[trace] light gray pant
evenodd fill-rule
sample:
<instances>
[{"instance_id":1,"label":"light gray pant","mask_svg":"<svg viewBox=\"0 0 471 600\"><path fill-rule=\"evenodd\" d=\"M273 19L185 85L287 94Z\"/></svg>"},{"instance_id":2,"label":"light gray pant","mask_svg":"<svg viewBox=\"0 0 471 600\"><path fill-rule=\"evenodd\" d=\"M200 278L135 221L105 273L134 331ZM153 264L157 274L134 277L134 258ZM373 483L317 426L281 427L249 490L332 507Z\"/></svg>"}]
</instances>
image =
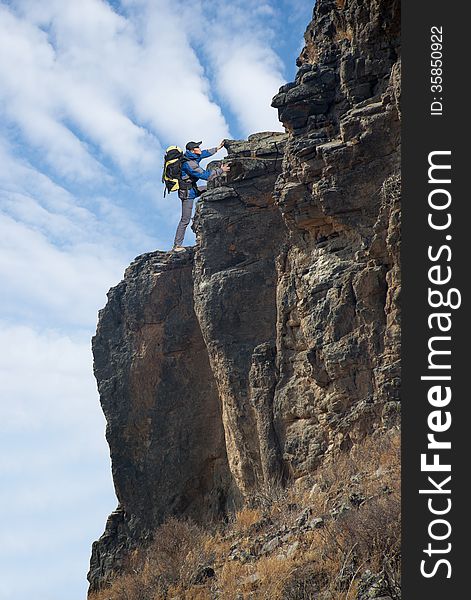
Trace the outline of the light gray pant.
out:
<instances>
[{"instance_id":1,"label":"light gray pant","mask_svg":"<svg viewBox=\"0 0 471 600\"><path fill-rule=\"evenodd\" d=\"M182 215L179 223L177 229L174 242L174 246L181 246L183 242L185 234L186 229L191 219L194 199L187 197L188 193L186 191L181 193L179 191L179 196L182 203Z\"/></svg>"}]
</instances>

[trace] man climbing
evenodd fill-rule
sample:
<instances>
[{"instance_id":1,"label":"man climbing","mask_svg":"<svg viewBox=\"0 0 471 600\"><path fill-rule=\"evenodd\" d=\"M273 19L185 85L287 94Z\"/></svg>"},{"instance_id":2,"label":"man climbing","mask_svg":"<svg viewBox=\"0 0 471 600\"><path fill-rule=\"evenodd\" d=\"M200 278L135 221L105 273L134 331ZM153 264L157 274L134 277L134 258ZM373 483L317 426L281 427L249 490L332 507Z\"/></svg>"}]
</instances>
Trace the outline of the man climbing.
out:
<instances>
[{"instance_id":1,"label":"man climbing","mask_svg":"<svg viewBox=\"0 0 471 600\"><path fill-rule=\"evenodd\" d=\"M186 230L191 218L194 200L199 196L201 192L197 186L197 180L202 179L208 181L229 171L231 167L224 165L215 169L206 170L199 166L200 161L214 154L224 146L224 139L217 147L205 150L201 150L200 145L203 142L188 142L186 145L186 151L184 155L184 162L182 168L182 176L178 193L180 199L182 203L182 215L176 232L173 249L176 253L186 250L182 245Z\"/></svg>"}]
</instances>

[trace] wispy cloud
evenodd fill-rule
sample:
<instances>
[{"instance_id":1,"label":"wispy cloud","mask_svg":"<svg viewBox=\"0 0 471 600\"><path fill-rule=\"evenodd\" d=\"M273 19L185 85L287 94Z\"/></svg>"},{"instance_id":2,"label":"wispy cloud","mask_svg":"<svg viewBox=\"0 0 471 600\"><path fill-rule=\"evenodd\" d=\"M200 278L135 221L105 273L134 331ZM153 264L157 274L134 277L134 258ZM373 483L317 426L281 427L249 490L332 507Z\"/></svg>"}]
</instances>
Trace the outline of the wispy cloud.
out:
<instances>
[{"instance_id":1,"label":"wispy cloud","mask_svg":"<svg viewBox=\"0 0 471 600\"><path fill-rule=\"evenodd\" d=\"M202 66L189 44L177 14L163 1L145 3L136 11L136 2L128 3L129 12L126 17L116 13L109 4L100 0L83 0L79 3L51 0L39 4L30 0L18 0L9 7L0 6L0 52L3 56L0 71L0 95L7 118L19 128L27 141L43 151L50 168L64 177L86 179L103 177L110 161L129 176L137 170L142 174L158 167L162 148L159 140L184 139L197 129L216 139L229 134L221 109L209 98L209 85Z\"/></svg>"},{"instance_id":2,"label":"wispy cloud","mask_svg":"<svg viewBox=\"0 0 471 600\"><path fill-rule=\"evenodd\" d=\"M11 319L23 319L29 322L36 321L40 316L60 326L85 327L94 322L97 310L105 302L105 293L111 284L118 281L122 273L121 260L104 248L94 245L82 248L61 249L48 241L45 236L8 217L0 216L0 277L8 284L3 293L1 302L3 315Z\"/></svg>"},{"instance_id":3,"label":"wispy cloud","mask_svg":"<svg viewBox=\"0 0 471 600\"><path fill-rule=\"evenodd\" d=\"M90 368L90 350L88 336L72 337L49 330L38 330L23 326L12 326L0 321L0 474L2 481L0 493L0 525L2 532L2 544L0 550L0 596L2 600L34 598L41 600L61 600L69 588L71 598L84 598L86 588L85 575L87 568L91 541L100 535L106 516L116 503L110 478L108 452L103 435L104 421L99 408L95 384Z\"/></svg>"},{"instance_id":4,"label":"wispy cloud","mask_svg":"<svg viewBox=\"0 0 471 600\"><path fill-rule=\"evenodd\" d=\"M146 235L131 215L107 199L98 196L89 207L63 187L19 157L14 157L5 145L0 144L0 277L3 283L0 304L3 317L12 320L38 321L70 327L93 327L97 310L105 302L105 291L121 277L125 261L132 257L132 249L140 243L151 246L159 242Z\"/></svg>"},{"instance_id":5,"label":"wispy cloud","mask_svg":"<svg viewBox=\"0 0 471 600\"><path fill-rule=\"evenodd\" d=\"M271 47L276 34L273 18L276 13L275 3L271 2L254 3L249 0L235 0L229 3L215 3L208 12L208 4L202 0L194 2L194 8L187 21L188 30L200 51L208 60L208 74L218 96L236 118L243 135L265 130L282 130L275 110L270 107L272 97L284 82L282 61Z\"/></svg>"}]
</instances>

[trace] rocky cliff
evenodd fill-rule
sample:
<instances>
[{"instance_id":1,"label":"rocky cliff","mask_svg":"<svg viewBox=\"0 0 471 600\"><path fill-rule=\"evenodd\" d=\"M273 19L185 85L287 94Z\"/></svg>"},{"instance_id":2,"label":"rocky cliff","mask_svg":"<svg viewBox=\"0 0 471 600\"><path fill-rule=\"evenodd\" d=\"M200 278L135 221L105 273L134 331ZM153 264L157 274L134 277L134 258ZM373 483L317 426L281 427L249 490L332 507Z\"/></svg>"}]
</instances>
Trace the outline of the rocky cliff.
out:
<instances>
[{"instance_id":1,"label":"rocky cliff","mask_svg":"<svg viewBox=\"0 0 471 600\"><path fill-rule=\"evenodd\" d=\"M399 393L399 311L400 87L399 2L394 0L318 0L298 64L297 80L282 87L273 101L287 134L263 133L226 144L231 172L227 180L212 183L199 202L193 224L198 244L181 256L157 251L137 258L126 271L123 281L109 292L93 343L96 376L105 417L119 508L109 517L104 534L93 546L89 579L92 590L99 588L125 567L134 550L151 538L156 527L170 516L189 517L200 523L221 520L262 489L310 477L328 454L350 450L368 436L397 425Z\"/></svg>"}]
</instances>

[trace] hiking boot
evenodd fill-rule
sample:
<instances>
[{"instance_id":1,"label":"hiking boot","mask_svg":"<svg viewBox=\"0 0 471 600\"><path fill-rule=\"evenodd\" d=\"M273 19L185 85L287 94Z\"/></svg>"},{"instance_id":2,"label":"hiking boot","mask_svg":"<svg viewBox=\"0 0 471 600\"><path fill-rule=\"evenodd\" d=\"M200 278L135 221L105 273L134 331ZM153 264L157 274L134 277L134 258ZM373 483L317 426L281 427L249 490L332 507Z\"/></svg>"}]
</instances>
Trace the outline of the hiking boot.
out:
<instances>
[{"instance_id":1,"label":"hiking boot","mask_svg":"<svg viewBox=\"0 0 471 600\"><path fill-rule=\"evenodd\" d=\"M183 247L178 245L176 245L173 247L173 251L176 252L181 252L187 250Z\"/></svg>"}]
</instances>

